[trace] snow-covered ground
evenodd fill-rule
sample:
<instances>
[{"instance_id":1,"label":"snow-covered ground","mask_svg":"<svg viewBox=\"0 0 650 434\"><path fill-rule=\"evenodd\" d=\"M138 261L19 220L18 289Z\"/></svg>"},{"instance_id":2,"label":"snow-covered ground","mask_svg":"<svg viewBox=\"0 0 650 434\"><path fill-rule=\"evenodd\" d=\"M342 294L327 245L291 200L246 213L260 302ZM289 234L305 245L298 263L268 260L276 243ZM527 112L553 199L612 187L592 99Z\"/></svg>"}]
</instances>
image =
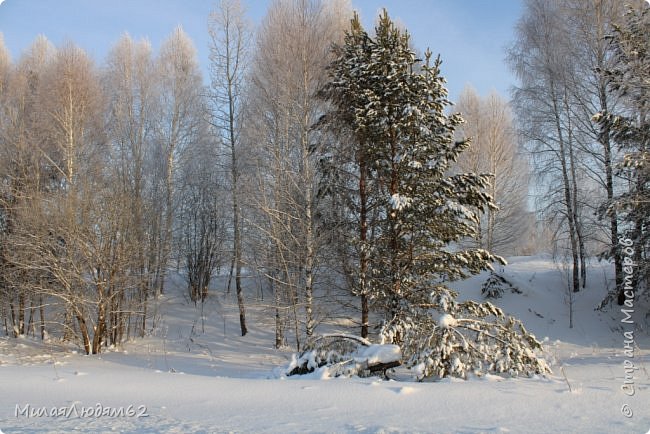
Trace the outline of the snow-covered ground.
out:
<instances>
[{"instance_id":1,"label":"snow-covered ground","mask_svg":"<svg viewBox=\"0 0 650 434\"><path fill-rule=\"evenodd\" d=\"M575 298L575 327L569 331L563 277L547 257L513 258L502 274L522 290L522 294L506 293L496 303L523 320L525 325L546 343L547 358L555 374L544 378L505 379L495 376L467 381L457 380L432 383L385 381L376 378L319 380L281 376L279 367L288 363L292 352L273 350L273 322L267 307L250 293L248 315L250 333L245 337L238 336L238 316L230 297L215 294L204 306L204 323L201 319L201 309L187 303L181 289L171 290L159 300L155 333L95 357L75 354L53 342L42 344L39 340L0 338L0 431L5 433L86 432L321 432L542 433L647 433L650 429L650 320L643 315L649 310L637 302L633 324L620 323L624 316L617 308L605 313L594 312L594 307L602 298L609 269L598 263L591 264L588 287ZM487 277L486 273L455 285L462 297L480 299L480 285ZM633 359L624 353L624 332L630 330L635 325ZM631 362L635 368L627 383L633 383L634 395L629 397L622 391ZM629 418L622 414L623 405L633 413Z\"/></svg>"}]
</instances>

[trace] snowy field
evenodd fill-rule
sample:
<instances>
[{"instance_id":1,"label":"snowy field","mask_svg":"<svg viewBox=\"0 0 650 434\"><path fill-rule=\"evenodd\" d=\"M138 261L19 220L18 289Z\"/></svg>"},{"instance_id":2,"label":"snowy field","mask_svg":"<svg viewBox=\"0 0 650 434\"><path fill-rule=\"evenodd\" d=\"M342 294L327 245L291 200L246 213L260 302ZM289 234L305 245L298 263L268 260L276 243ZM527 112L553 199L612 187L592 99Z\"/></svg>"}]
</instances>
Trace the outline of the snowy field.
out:
<instances>
[{"instance_id":1,"label":"snowy field","mask_svg":"<svg viewBox=\"0 0 650 434\"><path fill-rule=\"evenodd\" d=\"M594 312L593 308L603 296L608 269L593 262L586 289L575 300L575 327L570 331L562 275L547 257L514 258L502 273L522 290L522 294L506 293L496 303L517 316L545 343L546 355L554 373L546 378L507 379L494 376L480 379L417 383L366 378L314 380L297 377L284 378L281 368L291 359L291 351L273 350L273 327L271 313L250 293L248 316L250 334L245 337L238 336L238 321L234 297L214 294L204 306L204 324L200 308L186 302L181 285L160 298L155 331L150 336L97 356L74 355L53 341L43 344L38 340L0 338L0 431L6 433L115 432L281 432L344 432L377 433L408 432L449 433L645 433L650 431L650 337L647 305L638 303L632 325L620 323L624 316L617 308L605 313ZM480 299L480 284L488 277L484 274L455 285L462 297ZM634 357L624 354L624 332L634 326ZM627 379L634 388L634 396L624 394L626 360L634 364L633 375ZM623 405L632 412L630 418L622 414Z\"/></svg>"}]
</instances>

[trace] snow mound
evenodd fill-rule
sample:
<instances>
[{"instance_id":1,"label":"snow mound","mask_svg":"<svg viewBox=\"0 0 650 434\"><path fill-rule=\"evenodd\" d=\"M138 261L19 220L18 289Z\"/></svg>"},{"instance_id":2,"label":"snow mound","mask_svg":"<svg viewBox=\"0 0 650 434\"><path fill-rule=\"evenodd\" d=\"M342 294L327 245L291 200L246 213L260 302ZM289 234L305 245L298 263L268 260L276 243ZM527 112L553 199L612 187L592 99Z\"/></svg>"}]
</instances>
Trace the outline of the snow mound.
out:
<instances>
[{"instance_id":1,"label":"snow mound","mask_svg":"<svg viewBox=\"0 0 650 434\"><path fill-rule=\"evenodd\" d=\"M402 351L398 345L383 345L373 344L367 347L361 347L358 351L358 355L354 359L358 362L365 362L369 365L386 364L388 363L399 362L402 357Z\"/></svg>"}]
</instances>

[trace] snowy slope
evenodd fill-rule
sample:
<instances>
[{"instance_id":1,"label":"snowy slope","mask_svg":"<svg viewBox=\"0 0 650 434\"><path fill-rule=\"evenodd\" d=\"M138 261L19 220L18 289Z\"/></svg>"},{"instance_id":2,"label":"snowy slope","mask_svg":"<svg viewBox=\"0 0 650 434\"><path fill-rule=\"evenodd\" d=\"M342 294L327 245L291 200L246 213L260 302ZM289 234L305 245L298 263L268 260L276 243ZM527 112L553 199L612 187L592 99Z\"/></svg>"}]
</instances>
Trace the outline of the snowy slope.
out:
<instances>
[{"instance_id":1,"label":"snowy slope","mask_svg":"<svg viewBox=\"0 0 650 434\"><path fill-rule=\"evenodd\" d=\"M644 316L635 316L635 347L634 396L626 396L621 389L625 376L621 315L616 309L603 314L592 311L604 292L608 267L592 263L588 288L576 298L575 328L569 331L562 276L547 257L514 258L502 274L520 288L523 294L506 293L496 302L508 312L517 315L540 339L544 339L554 374L548 378L508 379L492 376L481 380L423 383L384 381L377 379L332 379L323 381L293 377L279 379L277 367L287 363L292 353L273 349L272 318L265 303L250 294L248 315L251 332L247 337L238 336L236 307L230 297L214 296L204 306L204 322L199 308L187 303L181 291L170 291L158 301L156 327L153 335L97 356L78 355L55 343L42 344L37 340L0 338L0 431L5 433L24 432L306 432L557 433L647 433L650 429L650 341ZM462 297L480 299L480 286L486 274L455 284ZM620 413L625 403L634 411L629 419ZM128 405L135 414L146 410L147 417L127 416ZM107 414L96 418L97 409ZM52 406L59 416L51 416Z\"/></svg>"}]
</instances>

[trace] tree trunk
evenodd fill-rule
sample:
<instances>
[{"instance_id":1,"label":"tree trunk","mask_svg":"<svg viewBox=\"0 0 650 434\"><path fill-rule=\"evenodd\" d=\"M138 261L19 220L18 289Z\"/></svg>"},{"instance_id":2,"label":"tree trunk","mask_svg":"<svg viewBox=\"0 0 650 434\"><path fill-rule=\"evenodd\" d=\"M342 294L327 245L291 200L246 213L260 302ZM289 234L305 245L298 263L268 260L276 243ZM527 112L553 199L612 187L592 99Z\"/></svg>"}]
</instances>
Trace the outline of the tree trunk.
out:
<instances>
[{"instance_id":1,"label":"tree trunk","mask_svg":"<svg viewBox=\"0 0 650 434\"><path fill-rule=\"evenodd\" d=\"M98 302L97 319L97 324L95 328L92 343L92 354L98 354L101 352L101 348L106 329L106 301L102 300Z\"/></svg>"},{"instance_id":2,"label":"tree trunk","mask_svg":"<svg viewBox=\"0 0 650 434\"><path fill-rule=\"evenodd\" d=\"M559 152L559 156L562 172L564 198L569 228L570 245L572 256L572 286L570 290L577 292L579 291L579 263L578 246L576 236L575 214L573 208L573 203L571 191L571 187L567 165L564 135L563 136L557 97L555 94L553 94L552 101L554 112L556 130L558 134ZM551 88L553 88L553 84L551 81Z\"/></svg>"},{"instance_id":3,"label":"tree trunk","mask_svg":"<svg viewBox=\"0 0 650 434\"><path fill-rule=\"evenodd\" d=\"M235 283L239 312L241 335L244 336L247 334L247 330L245 312L245 306L241 282L242 254L239 210L238 197L238 175L236 167L237 161L235 151L234 142L231 142L233 192L233 213L234 235L234 253L235 275ZM232 130L235 124L231 124L231 140L234 140L234 134ZM233 122L232 113L231 111L231 122Z\"/></svg>"},{"instance_id":4,"label":"tree trunk","mask_svg":"<svg viewBox=\"0 0 650 434\"><path fill-rule=\"evenodd\" d=\"M92 347L90 339L86 322L82 314L77 311L75 314L79 327L82 337L82 341L84 349L87 355L92 353Z\"/></svg>"},{"instance_id":5,"label":"tree trunk","mask_svg":"<svg viewBox=\"0 0 650 434\"><path fill-rule=\"evenodd\" d=\"M578 189L578 184L576 168L576 162L573 139L573 127L571 121L571 111L569 107L567 88L565 86L564 97L564 105L568 123L567 128L568 137L566 143L568 148L569 162L570 184L572 188L570 213L575 233L574 240L572 240L572 250L575 242L577 250L574 254L577 253L578 258L578 262L574 262L574 268L577 264L579 270L578 277L577 286L575 285L576 281L574 280L573 292L578 292L580 288L580 280L584 288L586 277L586 267L585 260L584 243L581 220L579 216ZM560 147L563 147L563 140L561 139Z\"/></svg>"},{"instance_id":6,"label":"tree trunk","mask_svg":"<svg viewBox=\"0 0 650 434\"><path fill-rule=\"evenodd\" d=\"M173 202L173 183L174 161L174 155L175 143L171 143L169 147L167 158L166 173L166 209L163 240L161 248L161 256L159 265L160 269L156 296L164 293L164 285L169 261L171 253L172 243L172 236L173 212L172 208Z\"/></svg>"},{"instance_id":7,"label":"tree trunk","mask_svg":"<svg viewBox=\"0 0 650 434\"><path fill-rule=\"evenodd\" d=\"M389 207L388 214L390 259L389 270L391 282L391 297L390 316L389 321L392 321L398 313L398 309L401 290L400 266L398 256L400 251L399 240L397 211ZM390 177L389 194L391 197L399 193L398 189L399 175L397 159L398 158L397 141L394 130L391 130L390 145L391 149L390 154L391 162Z\"/></svg>"},{"instance_id":8,"label":"tree trunk","mask_svg":"<svg viewBox=\"0 0 650 434\"><path fill-rule=\"evenodd\" d=\"M619 245L618 222L618 217L615 208L609 211L610 235L610 248L613 255L615 275L615 291L618 300L624 300L623 277L623 268ZM607 205L611 204L614 198L612 157L609 123L602 123L599 138L600 143L603 147L606 183ZM608 113L608 105L605 80L601 80L599 87L599 92L600 108L604 113Z\"/></svg>"},{"instance_id":9,"label":"tree trunk","mask_svg":"<svg viewBox=\"0 0 650 434\"><path fill-rule=\"evenodd\" d=\"M18 304L18 335L25 335L25 296L23 291L19 289Z\"/></svg>"},{"instance_id":10,"label":"tree trunk","mask_svg":"<svg viewBox=\"0 0 650 434\"><path fill-rule=\"evenodd\" d=\"M312 337L314 329L313 306L313 278L314 256L313 239L312 241L313 234L311 228L311 224L308 223L307 244L307 254L305 268L305 298L306 320L306 333L307 337ZM308 218L311 219L311 212L308 213Z\"/></svg>"},{"instance_id":11,"label":"tree trunk","mask_svg":"<svg viewBox=\"0 0 650 434\"><path fill-rule=\"evenodd\" d=\"M39 303L40 325L40 331L41 339L44 340L45 338L45 334L46 330L45 325L45 315L44 308L43 297L41 294L39 297Z\"/></svg>"},{"instance_id":12,"label":"tree trunk","mask_svg":"<svg viewBox=\"0 0 650 434\"><path fill-rule=\"evenodd\" d=\"M277 287L278 286L275 281L275 276L269 279L274 296L275 306L275 348L278 349L282 347L284 343L284 336L282 320L281 311L281 303L280 294Z\"/></svg>"},{"instance_id":13,"label":"tree trunk","mask_svg":"<svg viewBox=\"0 0 650 434\"><path fill-rule=\"evenodd\" d=\"M367 177L367 164L365 154L362 149L359 153L359 187L360 209L360 224L359 228L360 232L359 261L359 290L361 297L361 337L368 338L369 306L368 308L367 281L368 262L367 247L367 234L368 230L367 213L367 202L368 200L366 187Z\"/></svg>"},{"instance_id":14,"label":"tree trunk","mask_svg":"<svg viewBox=\"0 0 650 434\"><path fill-rule=\"evenodd\" d=\"M18 338L18 330L17 325L16 312L14 303L10 301L9 304L11 317L12 331L14 338Z\"/></svg>"},{"instance_id":15,"label":"tree trunk","mask_svg":"<svg viewBox=\"0 0 650 434\"><path fill-rule=\"evenodd\" d=\"M146 331L146 319L147 315L148 297L148 284L142 288L141 297L141 305L142 313L141 328L139 333L140 337L144 338Z\"/></svg>"},{"instance_id":16,"label":"tree trunk","mask_svg":"<svg viewBox=\"0 0 650 434\"><path fill-rule=\"evenodd\" d=\"M305 245L306 249L304 262L305 272L305 293L306 335L308 338L312 336L314 328L313 307L313 275L316 249L315 244L314 224L312 210L314 203L312 191L313 187L313 175L309 158L310 154L307 135L309 127L309 121L307 109L307 100L303 99L303 112L301 138L301 151L302 155L301 174L303 186L305 190L305 202L304 206L305 216ZM307 74L303 70L303 90L305 97L308 95L308 89ZM305 63L305 55L303 49L303 66Z\"/></svg>"},{"instance_id":17,"label":"tree trunk","mask_svg":"<svg viewBox=\"0 0 650 434\"><path fill-rule=\"evenodd\" d=\"M232 187L234 239L235 284L238 303L240 322L240 326L242 337L247 334L244 299L242 294L241 279L242 257L240 212L238 201L238 179L239 175L236 149L235 124L235 97L233 93L234 82L231 73L231 56L229 51L227 51L226 60L228 103L228 125L231 155L231 165ZM230 49L229 43L226 43L226 50Z\"/></svg>"}]
</instances>

